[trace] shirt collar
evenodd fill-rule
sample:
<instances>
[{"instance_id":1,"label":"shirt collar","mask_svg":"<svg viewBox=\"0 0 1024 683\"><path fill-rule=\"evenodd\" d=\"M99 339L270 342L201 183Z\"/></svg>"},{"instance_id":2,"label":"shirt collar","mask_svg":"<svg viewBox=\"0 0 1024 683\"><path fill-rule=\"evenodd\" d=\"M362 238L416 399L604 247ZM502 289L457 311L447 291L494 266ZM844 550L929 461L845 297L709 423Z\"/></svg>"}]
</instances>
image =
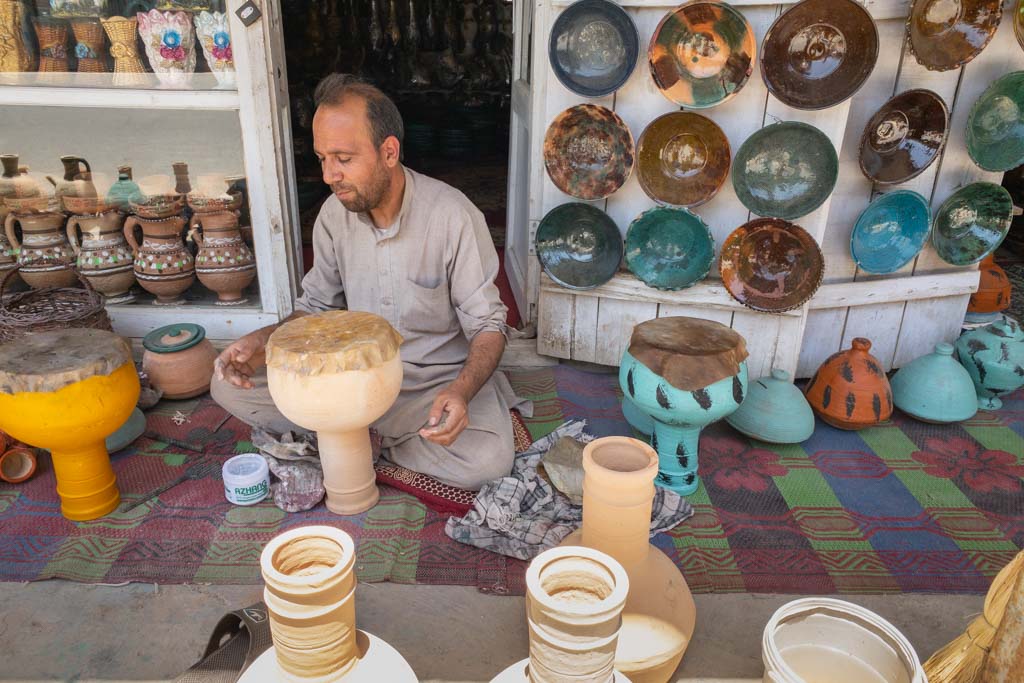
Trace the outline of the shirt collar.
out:
<instances>
[{"instance_id":1,"label":"shirt collar","mask_svg":"<svg viewBox=\"0 0 1024 683\"><path fill-rule=\"evenodd\" d=\"M377 242L395 237L399 232L401 225L411 206L414 193L414 181L412 172L407 168L403 166L403 172L405 179L405 184L402 202L400 209L392 225L386 229L379 229L375 227L369 213L361 213L357 214L359 220L364 223L373 230L374 236Z\"/></svg>"}]
</instances>

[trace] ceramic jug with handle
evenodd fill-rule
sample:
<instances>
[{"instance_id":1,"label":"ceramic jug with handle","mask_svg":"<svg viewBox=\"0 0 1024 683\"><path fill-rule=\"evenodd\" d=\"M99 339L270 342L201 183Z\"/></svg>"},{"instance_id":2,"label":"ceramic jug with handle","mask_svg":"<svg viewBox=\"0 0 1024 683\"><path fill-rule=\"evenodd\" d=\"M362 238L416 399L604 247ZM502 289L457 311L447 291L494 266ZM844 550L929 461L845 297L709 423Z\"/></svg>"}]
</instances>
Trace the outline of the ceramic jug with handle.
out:
<instances>
[{"instance_id":1,"label":"ceramic jug with handle","mask_svg":"<svg viewBox=\"0 0 1024 683\"><path fill-rule=\"evenodd\" d=\"M238 224L239 211L219 211L210 213L196 212L192 220L192 228L189 234L199 246L196 262L196 271L198 278L203 285L218 295L218 305L236 305L246 302L241 293L252 282L256 275L255 257L242 238Z\"/></svg>"},{"instance_id":2,"label":"ceramic jug with handle","mask_svg":"<svg viewBox=\"0 0 1024 683\"><path fill-rule=\"evenodd\" d=\"M77 256L77 264L79 271L95 289L106 297L107 303L125 303L135 299L130 290L136 281L133 266L133 255L127 244L123 233L124 217L114 207L110 207L97 214L72 216L68 221L66 230L69 241ZM79 230L82 236L81 242L78 237Z\"/></svg>"},{"instance_id":3,"label":"ceramic jug with handle","mask_svg":"<svg viewBox=\"0 0 1024 683\"><path fill-rule=\"evenodd\" d=\"M137 280L144 289L157 297L155 304L168 305L185 303L181 296L195 281L194 259L183 243L182 233L186 220L180 216L158 219L147 219L131 215L124 225L124 235L134 255L134 269ZM143 242L139 245L135 232L139 227L143 231Z\"/></svg>"},{"instance_id":4,"label":"ceramic jug with handle","mask_svg":"<svg viewBox=\"0 0 1024 683\"><path fill-rule=\"evenodd\" d=\"M5 218L5 230L8 239L13 248L19 252L18 261L20 277L32 288L55 287L69 287L79 281L73 267L75 258L74 253L63 232L65 217L63 213L53 212L22 214L11 212ZM18 239L15 229L16 225L21 227L22 239Z\"/></svg>"}]
</instances>

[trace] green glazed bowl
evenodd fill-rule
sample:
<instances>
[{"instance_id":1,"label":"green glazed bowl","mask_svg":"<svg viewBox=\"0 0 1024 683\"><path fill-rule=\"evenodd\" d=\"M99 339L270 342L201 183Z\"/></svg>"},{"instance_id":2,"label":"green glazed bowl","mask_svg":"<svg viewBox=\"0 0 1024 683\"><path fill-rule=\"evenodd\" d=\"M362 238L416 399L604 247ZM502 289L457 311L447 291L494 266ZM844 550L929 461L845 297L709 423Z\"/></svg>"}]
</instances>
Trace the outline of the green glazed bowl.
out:
<instances>
[{"instance_id":1,"label":"green glazed bowl","mask_svg":"<svg viewBox=\"0 0 1024 683\"><path fill-rule=\"evenodd\" d=\"M779 218L790 220L809 214L825 202L833 190L838 176L838 156L829 138L817 128L805 123L789 121L772 124L761 129L748 138L739 149L733 164L732 176L734 188L741 203L758 216Z\"/></svg>"},{"instance_id":2,"label":"green glazed bowl","mask_svg":"<svg viewBox=\"0 0 1024 683\"><path fill-rule=\"evenodd\" d=\"M1008 191L999 185L988 182L975 182L960 189L947 199L938 210L933 222L932 243L939 256L948 263L959 267L979 262L998 247L1008 232L1012 221L1013 207L1012 199Z\"/></svg>"},{"instance_id":3,"label":"green glazed bowl","mask_svg":"<svg viewBox=\"0 0 1024 683\"><path fill-rule=\"evenodd\" d=\"M1005 75L993 82L973 105L967 121L966 142L968 151L973 161L983 169L995 172L1004 172L1024 164L1024 71L1017 71Z\"/></svg>"},{"instance_id":4,"label":"green glazed bowl","mask_svg":"<svg viewBox=\"0 0 1024 683\"><path fill-rule=\"evenodd\" d=\"M623 253L623 241L617 226L607 214L591 205L582 203L571 203L558 206L546 214L539 224L535 240L535 249L544 272L561 286L575 290L584 290L596 288L613 277L621 264Z\"/></svg>"},{"instance_id":5,"label":"green glazed bowl","mask_svg":"<svg viewBox=\"0 0 1024 683\"><path fill-rule=\"evenodd\" d=\"M709 271L714 258L714 248L713 239L707 226L700 217L683 208L657 207L644 212L631 223L627 232L625 254L627 268L648 286L663 290L677 290L689 287L704 278Z\"/></svg>"}]
</instances>

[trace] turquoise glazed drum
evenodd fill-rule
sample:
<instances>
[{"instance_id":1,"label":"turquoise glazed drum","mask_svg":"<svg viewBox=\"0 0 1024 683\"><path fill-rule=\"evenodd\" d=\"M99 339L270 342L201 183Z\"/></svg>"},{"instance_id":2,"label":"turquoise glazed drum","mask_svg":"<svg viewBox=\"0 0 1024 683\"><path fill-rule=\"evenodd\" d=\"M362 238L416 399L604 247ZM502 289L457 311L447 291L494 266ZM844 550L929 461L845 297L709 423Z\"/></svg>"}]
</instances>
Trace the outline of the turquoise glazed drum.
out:
<instances>
[{"instance_id":1,"label":"turquoise glazed drum","mask_svg":"<svg viewBox=\"0 0 1024 683\"><path fill-rule=\"evenodd\" d=\"M743 401L747 388L746 346L744 340L738 333L716 322L686 317L666 317L645 322L635 327L629 347L623 356L619 372L619 382L624 394L623 411L629 422L640 432L650 434L651 444L659 454L659 472L655 483L685 496L693 494L698 488L698 442L701 429L735 411Z\"/></svg>"},{"instance_id":2,"label":"turquoise glazed drum","mask_svg":"<svg viewBox=\"0 0 1024 683\"><path fill-rule=\"evenodd\" d=\"M535 240L535 250L544 272L560 285L569 289L580 290L592 289L608 281L614 276L622 261L623 243L621 235L613 220L601 210L588 204L570 203L556 207L546 214L539 224Z\"/></svg>"},{"instance_id":3,"label":"turquoise glazed drum","mask_svg":"<svg viewBox=\"0 0 1024 683\"><path fill-rule=\"evenodd\" d=\"M780 369L773 369L770 376L762 377L749 383L747 395L737 411L725 418L732 427L746 436L769 443L796 444L808 440L814 431L815 421L813 411L802 392L793 384L789 373Z\"/></svg>"},{"instance_id":4,"label":"turquoise glazed drum","mask_svg":"<svg viewBox=\"0 0 1024 683\"><path fill-rule=\"evenodd\" d=\"M893 273L908 263L920 252L927 240L931 222L929 206L924 197L910 190L898 190L883 195L874 200L862 213L855 224L851 237L851 254L858 267L867 272L876 274Z\"/></svg>"},{"instance_id":5,"label":"turquoise glazed drum","mask_svg":"<svg viewBox=\"0 0 1024 683\"><path fill-rule=\"evenodd\" d=\"M1013 213L1013 203L1009 192L999 185L989 182L976 182L963 187L947 199L938 210L933 223L932 242L936 251L941 258L952 265L963 266L979 262L996 249L1009 231Z\"/></svg>"},{"instance_id":6,"label":"turquoise glazed drum","mask_svg":"<svg viewBox=\"0 0 1024 683\"><path fill-rule=\"evenodd\" d=\"M713 239L707 226L700 217L685 209L658 207L646 211L632 222L627 232L625 243L625 258L628 269L650 287L665 290L677 290L689 287L704 278L709 271L714 258Z\"/></svg>"},{"instance_id":7,"label":"turquoise glazed drum","mask_svg":"<svg viewBox=\"0 0 1024 683\"><path fill-rule=\"evenodd\" d=\"M998 410L1003 406L1000 396L1014 391L1024 385L1024 333L1015 321L1005 319L987 326L967 332L956 341L956 349L960 362L970 375L976 391L979 409Z\"/></svg>"},{"instance_id":8,"label":"turquoise glazed drum","mask_svg":"<svg viewBox=\"0 0 1024 683\"><path fill-rule=\"evenodd\" d=\"M890 380L894 405L906 414L923 421L933 423L952 423L964 421L974 416L979 408L972 379L966 369L952 357L954 349L950 343L940 343L935 346L933 353L918 358L899 369Z\"/></svg>"},{"instance_id":9,"label":"turquoise glazed drum","mask_svg":"<svg viewBox=\"0 0 1024 683\"><path fill-rule=\"evenodd\" d=\"M973 105L967 121L966 142L968 151L973 161L987 171L1004 172L1024 164L1024 71L1017 71L1005 75L993 82Z\"/></svg>"}]
</instances>

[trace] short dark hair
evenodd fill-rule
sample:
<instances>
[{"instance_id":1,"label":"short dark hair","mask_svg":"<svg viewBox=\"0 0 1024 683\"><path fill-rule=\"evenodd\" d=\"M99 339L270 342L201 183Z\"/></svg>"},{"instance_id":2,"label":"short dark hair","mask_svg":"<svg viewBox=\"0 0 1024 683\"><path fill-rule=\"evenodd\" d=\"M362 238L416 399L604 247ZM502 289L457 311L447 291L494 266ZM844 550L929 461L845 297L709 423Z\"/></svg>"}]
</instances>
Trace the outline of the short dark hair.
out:
<instances>
[{"instance_id":1,"label":"short dark hair","mask_svg":"<svg viewBox=\"0 0 1024 683\"><path fill-rule=\"evenodd\" d=\"M361 98L366 103L366 113L374 144L378 148L388 137L395 136L401 145L404 138L404 125L401 115L393 101L378 88L351 74L333 73L323 78L316 87L314 94L315 107L339 105L348 97L353 96Z\"/></svg>"}]
</instances>

